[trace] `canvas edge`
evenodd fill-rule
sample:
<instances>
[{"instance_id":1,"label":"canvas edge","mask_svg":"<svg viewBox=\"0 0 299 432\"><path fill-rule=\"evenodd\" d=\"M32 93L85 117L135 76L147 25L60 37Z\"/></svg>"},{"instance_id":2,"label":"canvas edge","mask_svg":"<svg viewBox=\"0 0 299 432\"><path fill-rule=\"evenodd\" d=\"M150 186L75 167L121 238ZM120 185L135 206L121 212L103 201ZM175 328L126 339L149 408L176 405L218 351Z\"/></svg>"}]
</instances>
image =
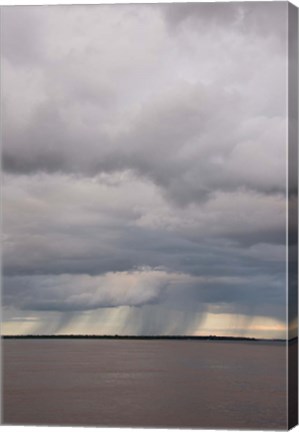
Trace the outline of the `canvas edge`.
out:
<instances>
[{"instance_id":1,"label":"canvas edge","mask_svg":"<svg viewBox=\"0 0 299 432\"><path fill-rule=\"evenodd\" d=\"M288 390L287 399L287 407L288 429L295 427L298 423L298 313L298 47L298 8L292 4L288 2L288 108L288 180L287 190L288 210L287 255L287 306L288 320L287 324L288 328L287 341L287 386Z\"/></svg>"}]
</instances>

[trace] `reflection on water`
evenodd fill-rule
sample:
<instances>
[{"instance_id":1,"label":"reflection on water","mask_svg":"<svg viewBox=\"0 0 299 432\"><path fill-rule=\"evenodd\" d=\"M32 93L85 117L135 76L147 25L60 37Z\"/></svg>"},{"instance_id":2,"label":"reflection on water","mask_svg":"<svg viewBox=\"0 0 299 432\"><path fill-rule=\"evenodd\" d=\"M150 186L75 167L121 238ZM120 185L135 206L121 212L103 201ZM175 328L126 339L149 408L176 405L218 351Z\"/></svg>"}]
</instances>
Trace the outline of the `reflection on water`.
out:
<instances>
[{"instance_id":1,"label":"reflection on water","mask_svg":"<svg viewBox=\"0 0 299 432\"><path fill-rule=\"evenodd\" d=\"M161 427L211 428L286 429L286 351L283 343L209 341L105 340L4 340L3 345L3 420L4 424L134 426Z\"/></svg>"}]
</instances>

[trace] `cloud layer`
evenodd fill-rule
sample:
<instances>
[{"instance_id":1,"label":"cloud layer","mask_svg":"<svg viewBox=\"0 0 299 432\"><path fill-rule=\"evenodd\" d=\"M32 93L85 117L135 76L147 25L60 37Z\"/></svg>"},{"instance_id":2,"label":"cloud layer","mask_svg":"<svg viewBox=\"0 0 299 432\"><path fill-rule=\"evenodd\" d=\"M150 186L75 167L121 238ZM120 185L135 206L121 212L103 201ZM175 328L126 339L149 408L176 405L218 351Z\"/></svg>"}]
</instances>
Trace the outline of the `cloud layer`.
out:
<instances>
[{"instance_id":1,"label":"cloud layer","mask_svg":"<svg viewBox=\"0 0 299 432\"><path fill-rule=\"evenodd\" d=\"M285 312L286 154L286 4L263 3L29 7L7 7L2 9L3 120L4 218L4 303L9 322L21 312L24 320L34 312L39 316L39 325L51 315L57 324L72 313L72 326L84 314L99 310L99 322L113 322L113 330L143 333L198 332L204 316L217 305L220 312L236 315L267 317L283 321ZM53 331L63 330L63 324L53 325Z\"/></svg>"}]
</instances>

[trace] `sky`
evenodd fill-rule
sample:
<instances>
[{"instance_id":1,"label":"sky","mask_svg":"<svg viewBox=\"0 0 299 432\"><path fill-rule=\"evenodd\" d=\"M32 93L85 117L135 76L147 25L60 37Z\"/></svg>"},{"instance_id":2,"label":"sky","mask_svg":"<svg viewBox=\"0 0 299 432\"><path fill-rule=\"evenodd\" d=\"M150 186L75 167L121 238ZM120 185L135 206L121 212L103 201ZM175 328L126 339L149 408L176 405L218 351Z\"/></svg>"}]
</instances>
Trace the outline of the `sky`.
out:
<instances>
[{"instance_id":1,"label":"sky","mask_svg":"<svg viewBox=\"0 0 299 432\"><path fill-rule=\"evenodd\" d=\"M270 337L285 337L286 283L286 254L287 20L287 2L251 3L234 3L2 7L2 99L3 232L4 236L2 288L2 330L4 334L70 334L212 335Z\"/></svg>"}]
</instances>

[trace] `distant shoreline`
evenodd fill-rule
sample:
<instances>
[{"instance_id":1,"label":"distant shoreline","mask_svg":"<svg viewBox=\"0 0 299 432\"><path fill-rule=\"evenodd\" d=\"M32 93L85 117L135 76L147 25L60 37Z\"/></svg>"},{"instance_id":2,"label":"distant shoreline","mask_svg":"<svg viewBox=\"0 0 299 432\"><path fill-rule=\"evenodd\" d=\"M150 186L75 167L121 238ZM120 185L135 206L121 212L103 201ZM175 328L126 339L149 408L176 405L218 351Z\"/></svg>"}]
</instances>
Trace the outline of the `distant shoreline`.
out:
<instances>
[{"instance_id":1,"label":"distant shoreline","mask_svg":"<svg viewBox=\"0 0 299 432\"><path fill-rule=\"evenodd\" d=\"M146 336L124 335L70 335L66 334L64 335L2 335L1 338L4 339L94 339L117 340L201 340L224 341L257 341L267 342L265 341L274 342L287 342L287 339L268 339L248 337L217 336L178 336ZM288 342L293 342L297 341L297 337L288 340Z\"/></svg>"}]
</instances>

